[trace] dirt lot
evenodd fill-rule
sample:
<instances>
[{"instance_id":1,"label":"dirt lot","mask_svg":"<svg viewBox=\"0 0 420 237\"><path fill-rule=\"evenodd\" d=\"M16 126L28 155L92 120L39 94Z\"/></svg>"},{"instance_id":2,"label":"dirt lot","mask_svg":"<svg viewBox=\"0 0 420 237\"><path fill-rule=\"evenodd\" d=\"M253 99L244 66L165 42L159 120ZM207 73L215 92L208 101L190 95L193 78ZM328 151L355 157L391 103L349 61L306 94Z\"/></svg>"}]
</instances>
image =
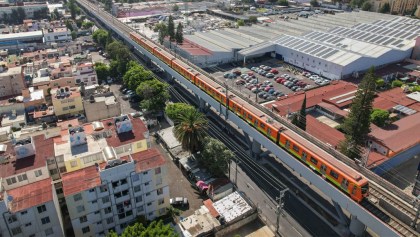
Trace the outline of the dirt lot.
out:
<instances>
[{"instance_id":1,"label":"dirt lot","mask_svg":"<svg viewBox=\"0 0 420 237\"><path fill-rule=\"evenodd\" d=\"M283 85L275 81L274 78L287 74L313 87L317 86L313 81L302 75L290 72L286 65L282 64L276 59L270 59L255 63L250 63L245 66L247 67L235 67L230 65L226 65L209 69L208 70L215 78L219 80L228 84L230 88L233 88L246 96L255 100L259 103L267 102L267 100L260 98L257 94L252 92L243 85L237 85L236 81L242 78L238 77L233 79L228 79L224 78L224 73L230 73L233 71L238 70L245 74L251 71L251 67L258 67L262 65L269 66L273 69L277 69L279 73L273 78L268 78L259 74L254 72L255 77L259 81L256 83L263 83L266 81L272 83L274 89L286 95L290 94L295 92Z\"/></svg>"}]
</instances>

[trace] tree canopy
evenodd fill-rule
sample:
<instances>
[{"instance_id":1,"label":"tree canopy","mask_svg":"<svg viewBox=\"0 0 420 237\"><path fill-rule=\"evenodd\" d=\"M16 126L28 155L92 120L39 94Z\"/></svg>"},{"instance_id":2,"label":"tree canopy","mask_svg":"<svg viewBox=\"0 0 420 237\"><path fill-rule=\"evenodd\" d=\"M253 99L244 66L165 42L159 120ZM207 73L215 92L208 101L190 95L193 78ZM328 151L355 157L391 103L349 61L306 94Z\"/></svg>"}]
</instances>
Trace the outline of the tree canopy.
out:
<instances>
[{"instance_id":1,"label":"tree canopy","mask_svg":"<svg viewBox=\"0 0 420 237\"><path fill-rule=\"evenodd\" d=\"M90 21L85 21L82 23L82 27L86 29L89 29L94 26L94 23Z\"/></svg>"},{"instance_id":2,"label":"tree canopy","mask_svg":"<svg viewBox=\"0 0 420 237\"><path fill-rule=\"evenodd\" d=\"M218 140L213 138L206 137L204 140L204 145L202 153L202 156L199 156L199 160L203 165L203 166L208 168L210 172L216 176L220 177L225 175L228 171L229 167L229 163L235 156L233 152L227 148L225 144Z\"/></svg>"},{"instance_id":3,"label":"tree canopy","mask_svg":"<svg viewBox=\"0 0 420 237\"><path fill-rule=\"evenodd\" d=\"M162 220L158 220L160 221L154 221L152 222L146 227L141 223L136 222L136 223L125 228L121 235L119 235L114 232L110 232L107 237L134 237L132 236L141 237L158 237L156 236L174 237L178 236L174 229L168 224L164 225Z\"/></svg>"},{"instance_id":4,"label":"tree canopy","mask_svg":"<svg viewBox=\"0 0 420 237\"><path fill-rule=\"evenodd\" d=\"M97 62L96 64L95 62L95 69L98 79L100 85L103 81L106 81L108 76L110 76L109 69L109 67L105 64Z\"/></svg>"},{"instance_id":5,"label":"tree canopy","mask_svg":"<svg viewBox=\"0 0 420 237\"><path fill-rule=\"evenodd\" d=\"M401 87L403 84L403 82L399 80L394 80L391 85L393 88L396 87Z\"/></svg>"},{"instance_id":6,"label":"tree canopy","mask_svg":"<svg viewBox=\"0 0 420 237\"><path fill-rule=\"evenodd\" d=\"M124 44L119 41L111 41L106 47L106 49L111 59L116 62L116 64L117 70L119 74L123 75L126 73L127 69L127 65L130 60L130 51ZM107 38L106 36L105 42L110 42L110 40L108 36L109 35L107 32Z\"/></svg>"},{"instance_id":7,"label":"tree canopy","mask_svg":"<svg viewBox=\"0 0 420 237\"><path fill-rule=\"evenodd\" d=\"M177 44L182 44L183 42L183 26L181 22L180 21L177 27L175 35L175 39Z\"/></svg>"},{"instance_id":8,"label":"tree canopy","mask_svg":"<svg viewBox=\"0 0 420 237\"><path fill-rule=\"evenodd\" d=\"M390 11L390 4L386 2L387 3L384 3L381 7L379 11L381 13L389 13Z\"/></svg>"},{"instance_id":9,"label":"tree canopy","mask_svg":"<svg viewBox=\"0 0 420 237\"><path fill-rule=\"evenodd\" d=\"M280 6L288 6L289 4L288 0L279 0L278 3Z\"/></svg>"},{"instance_id":10,"label":"tree canopy","mask_svg":"<svg viewBox=\"0 0 420 237\"><path fill-rule=\"evenodd\" d=\"M165 24L161 23L162 24L157 24L156 27L158 31L158 40L161 45L163 45L165 37L168 35L168 28Z\"/></svg>"},{"instance_id":11,"label":"tree canopy","mask_svg":"<svg viewBox=\"0 0 420 237\"><path fill-rule=\"evenodd\" d=\"M100 46L105 47L106 45L107 38L108 36L108 32L102 29L99 29L93 32L92 37L93 41L100 45Z\"/></svg>"},{"instance_id":12,"label":"tree canopy","mask_svg":"<svg viewBox=\"0 0 420 237\"><path fill-rule=\"evenodd\" d=\"M372 4L369 2L367 1L363 3L362 8L363 11L370 11L372 7Z\"/></svg>"},{"instance_id":13,"label":"tree canopy","mask_svg":"<svg viewBox=\"0 0 420 237\"><path fill-rule=\"evenodd\" d=\"M124 73L123 80L124 84L130 89L132 90L136 90L139 85L143 82L153 79L153 73L149 70L148 70L134 62L135 65L131 65L133 64L132 62L134 61L130 61L128 64L129 68L125 74Z\"/></svg>"},{"instance_id":14,"label":"tree canopy","mask_svg":"<svg viewBox=\"0 0 420 237\"><path fill-rule=\"evenodd\" d=\"M174 132L176 139L182 144L182 148L191 152L191 153L199 151L203 143L206 136L206 130L208 127L208 121L204 114L199 112L199 111L195 109L193 110L187 110L185 114L180 114L177 118L175 123Z\"/></svg>"},{"instance_id":15,"label":"tree canopy","mask_svg":"<svg viewBox=\"0 0 420 237\"><path fill-rule=\"evenodd\" d=\"M80 9L78 7L75 2L75 0L69 0L68 3L68 7L70 11L71 17L73 19L75 19L78 14L80 13Z\"/></svg>"},{"instance_id":16,"label":"tree canopy","mask_svg":"<svg viewBox=\"0 0 420 237\"><path fill-rule=\"evenodd\" d=\"M388 119L389 119L389 115L390 115L388 111L380 109L373 109L373 110L370 116L370 119L372 123L380 127L384 127L385 126Z\"/></svg>"},{"instance_id":17,"label":"tree canopy","mask_svg":"<svg viewBox=\"0 0 420 237\"><path fill-rule=\"evenodd\" d=\"M192 106L184 103L170 103L166 105L165 112L166 114L171 120L176 121L181 114L185 114L187 110L194 110L196 109Z\"/></svg>"},{"instance_id":18,"label":"tree canopy","mask_svg":"<svg viewBox=\"0 0 420 237\"><path fill-rule=\"evenodd\" d=\"M351 158L360 158L361 152L361 148L365 145L367 136L370 131L370 118L372 111L372 104L375 97L376 79L373 66L365 75L360 83L354 99L350 108L350 112L348 116L344 121L341 127L345 133L345 141L341 142L340 147L339 147L342 152Z\"/></svg>"},{"instance_id":19,"label":"tree canopy","mask_svg":"<svg viewBox=\"0 0 420 237\"><path fill-rule=\"evenodd\" d=\"M237 19L237 25L240 26L244 26L245 25L245 21L243 19L239 19L238 21Z\"/></svg>"},{"instance_id":20,"label":"tree canopy","mask_svg":"<svg viewBox=\"0 0 420 237\"><path fill-rule=\"evenodd\" d=\"M169 98L168 88L167 84L165 84L156 79L151 79L153 80L148 80L140 83L136 90L136 92L142 99L141 103L141 107L147 110L152 111L160 111L164 109L167 101Z\"/></svg>"},{"instance_id":21,"label":"tree canopy","mask_svg":"<svg viewBox=\"0 0 420 237\"><path fill-rule=\"evenodd\" d=\"M176 40L175 39L175 28L174 21L172 15L170 15L168 21L167 31L167 35L170 37L170 41Z\"/></svg>"},{"instance_id":22,"label":"tree canopy","mask_svg":"<svg viewBox=\"0 0 420 237\"><path fill-rule=\"evenodd\" d=\"M249 22L253 23L257 23L258 20L256 16L250 16L249 18Z\"/></svg>"},{"instance_id":23,"label":"tree canopy","mask_svg":"<svg viewBox=\"0 0 420 237\"><path fill-rule=\"evenodd\" d=\"M311 6L314 7L319 7L320 5L318 1L316 0L311 0L310 3Z\"/></svg>"}]
</instances>

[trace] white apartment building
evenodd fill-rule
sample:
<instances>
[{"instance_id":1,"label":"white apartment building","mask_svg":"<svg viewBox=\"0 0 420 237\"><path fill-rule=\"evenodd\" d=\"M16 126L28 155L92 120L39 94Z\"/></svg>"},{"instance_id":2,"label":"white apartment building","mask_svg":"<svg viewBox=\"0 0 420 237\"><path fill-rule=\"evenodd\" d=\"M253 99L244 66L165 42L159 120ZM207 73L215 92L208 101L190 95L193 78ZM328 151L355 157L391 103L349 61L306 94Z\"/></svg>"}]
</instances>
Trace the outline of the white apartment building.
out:
<instances>
[{"instance_id":1,"label":"white apartment building","mask_svg":"<svg viewBox=\"0 0 420 237\"><path fill-rule=\"evenodd\" d=\"M11 16L12 12L12 10L16 10L20 7L21 8L25 11L26 18L29 19L34 17L34 12L42 10L43 8L47 8L47 4L43 3L31 2L25 2L23 6L6 6L0 7L0 16L4 17L3 16L3 14L8 14L6 15Z\"/></svg>"},{"instance_id":2,"label":"white apartment building","mask_svg":"<svg viewBox=\"0 0 420 237\"><path fill-rule=\"evenodd\" d=\"M77 84L79 84L82 82L87 86L98 84L98 80L97 76L93 63L80 63L73 67L73 71L72 74Z\"/></svg>"},{"instance_id":3,"label":"white apartment building","mask_svg":"<svg viewBox=\"0 0 420 237\"><path fill-rule=\"evenodd\" d=\"M72 40L71 31L66 27L59 27L55 28L43 29L44 39L45 43L49 44L54 43L67 41L71 41Z\"/></svg>"},{"instance_id":4,"label":"white apartment building","mask_svg":"<svg viewBox=\"0 0 420 237\"><path fill-rule=\"evenodd\" d=\"M3 215L0 219L0 236L64 236L62 220L55 191L46 164L46 159L54 156L53 143L53 138L48 138L42 135L32 137L19 139L4 144L0 144L1 151L0 160L0 211Z\"/></svg>"}]
</instances>

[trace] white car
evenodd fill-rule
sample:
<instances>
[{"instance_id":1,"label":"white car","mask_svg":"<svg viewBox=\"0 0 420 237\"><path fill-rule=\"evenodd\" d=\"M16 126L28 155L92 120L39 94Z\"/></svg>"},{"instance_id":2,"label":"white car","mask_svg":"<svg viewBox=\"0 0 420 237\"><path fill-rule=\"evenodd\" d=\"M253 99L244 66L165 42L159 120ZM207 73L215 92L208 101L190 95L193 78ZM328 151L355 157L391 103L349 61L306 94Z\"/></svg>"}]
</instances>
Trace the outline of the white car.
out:
<instances>
[{"instance_id":1,"label":"white car","mask_svg":"<svg viewBox=\"0 0 420 237\"><path fill-rule=\"evenodd\" d=\"M174 198L170 198L170 205L177 206L175 205L187 206L188 204L188 199L185 197L176 197Z\"/></svg>"}]
</instances>

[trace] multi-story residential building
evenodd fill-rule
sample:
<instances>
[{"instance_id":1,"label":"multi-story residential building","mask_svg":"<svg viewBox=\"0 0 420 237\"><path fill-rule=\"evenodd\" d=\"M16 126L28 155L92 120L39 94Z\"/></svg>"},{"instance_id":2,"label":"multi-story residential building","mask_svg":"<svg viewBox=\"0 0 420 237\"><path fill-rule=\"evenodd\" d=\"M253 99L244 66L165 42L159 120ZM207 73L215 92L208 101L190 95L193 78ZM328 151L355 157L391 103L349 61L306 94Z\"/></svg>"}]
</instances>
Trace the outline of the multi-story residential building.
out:
<instances>
[{"instance_id":1,"label":"multi-story residential building","mask_svg":"<svg viewBox=\"0 0 420 237\"><path fill-rule=\"evenodd\" d=\"M81 94L76 90L78 89L73 87L73 88L66 87L64 88L60 88L52 90L51 91L52 99L52 103L54 107L55 115L58 117L62 117L70 115L78 114L79 113L83 113L84 108L83 107L83 103Z\"/></svg>"},{"instance_id":2,"label":"multi-story residential building","mask_svg":"<svg viewBox=\"0 0 420 237\"><path fill-rule=\"evenodd\" d=\"M419 0L393 0L390 5L391 7L391 13L395 13L403 15L409 13L415 9L419 3Z\"/></svg>"},{"instance_id":3,"label":"multi-story residential building","mask_svg":"<svg viewBox=\"0 0 420 237\"><path fill-rule=\"evenodd\" d=\"M83 103L86 117L88 122L98 121L106 118L113 117L117 116L121 114L121 108L120 104L112 92L107 93L92 95L84 100Z\"/></svg>"},{"instance_id":4,"label":"multi-story residential building","mask_svg":"<svg viewBox=\"0 0 420 237\"><path fill-rule=\"evenodd\" d=\"M38 136L15 140L1 145L3 151L0 157L0 212L4 214L0 220L0 236L64 236L63 232L61 216L55 191L46 164L46 160L54 157L54 145L53 138L49 138L44 135L36 135Z\"/></svg>"},{"instance_id":5,"label":"multi-story residential building","mask_svg":"<svg viewBox=\"0 0 420 237\"><path fill-rule=\"evenodd\" d=\"M54 28L44 29L43 31L45 43L49 44L52 43L68 41L70 41L72 40L71 31L66 27L56 27L58 28Z\"/></svg>"},{"instance_id":6,"label":"multi-story residential building","mask_svg":"<svg viewBox=\"0 0 420 237\"><path fill-rule=\"evenodd\" d=\"M16 67L9 68L0 66L0 97L3 97L17 95L21 93L22 89L26 88L26 83L25 85L22 69L20 66Z\"/></svg>"},{"instance_id":7,"label":"multi-story residential building","mask_svg":"<svg viewBox=\"0 0 420 237\"><path fill-rule=\"evenodd\" d=\"M34 12L39 11L45 8L47 8L47 4L44 2L24 2L23 5L15 5L9 6L8 4L4 4L4 5L0 7L0 16L4 17L4 14L8 15L8 17L15 17L13 16L12 15L12 10L17 10L18 8L22 8L25 12L25 14L26 18L30 18L29 19L34 17Z\"/></svg>"},{"instance_id":8,"label":"multi-story residential building","mask_svg":"<svg viewBox=\"0 0 420 237\"><path fill-rule=\"evenodd\" d=\"M82 82L87 86L91 85L98 84L98 81L96 71L95 71L92 63L81 63L76 65L73 69L73 75L77 84L81 83Z\"/></svg>"}]
</instances>

